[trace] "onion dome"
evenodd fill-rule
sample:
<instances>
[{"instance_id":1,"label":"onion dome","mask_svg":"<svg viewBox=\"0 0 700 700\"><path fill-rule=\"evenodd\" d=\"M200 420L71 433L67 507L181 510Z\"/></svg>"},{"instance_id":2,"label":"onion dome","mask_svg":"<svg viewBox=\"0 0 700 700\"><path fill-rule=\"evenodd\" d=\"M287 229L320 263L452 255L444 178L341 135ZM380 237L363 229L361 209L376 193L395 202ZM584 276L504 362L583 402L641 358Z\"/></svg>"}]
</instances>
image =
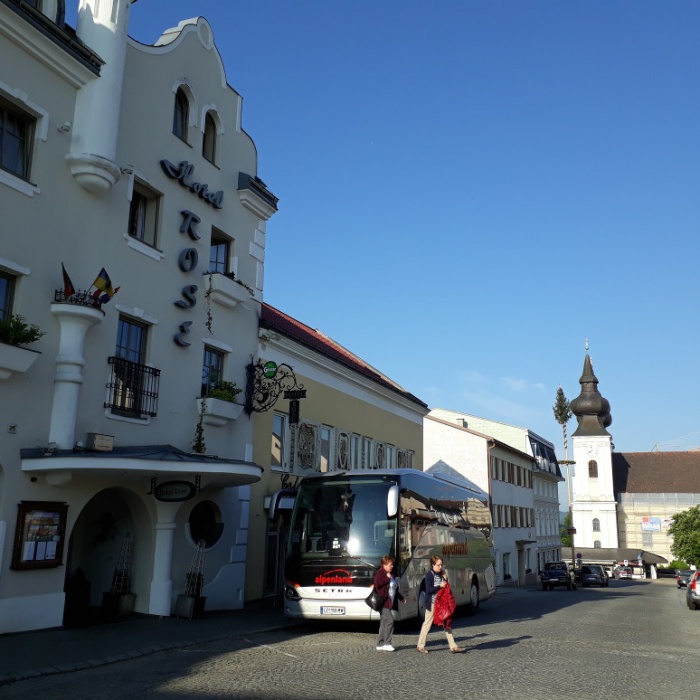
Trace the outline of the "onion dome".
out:
<instances>
[{"instance_id":1,"label":"onion dome","mask_svg":"<svg viewBox=\"0 0 700 700\"><path fill-rule=\"evenodd\" d=\"M593 371L591 359L587 352L585 358L583 372L579 382L581 386L581 392L578 397L571 401L570 407L578 422L578 427L572 436L611 436L606 429L612 422L612 417L610 413L610 404L600 393L597 388L598 380Z\"/></svg>"}]
</instances>

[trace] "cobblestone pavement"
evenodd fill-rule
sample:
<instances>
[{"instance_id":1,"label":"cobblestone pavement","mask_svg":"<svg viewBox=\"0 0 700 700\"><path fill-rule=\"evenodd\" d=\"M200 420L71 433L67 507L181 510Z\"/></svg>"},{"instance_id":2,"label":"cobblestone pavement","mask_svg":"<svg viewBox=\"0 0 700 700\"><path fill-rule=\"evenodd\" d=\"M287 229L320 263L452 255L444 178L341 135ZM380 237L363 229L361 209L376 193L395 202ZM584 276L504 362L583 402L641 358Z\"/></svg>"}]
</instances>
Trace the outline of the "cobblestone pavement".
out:
<instances>
[{"instance_id":1,"label":"cobblestone pavement","mask_svg":"<svg viewBox=\"0 0 700 700\"><path fill-rule=\"evenodd\" d=\"M674 581L614 581L609 588L547 591L528 589L492 598L475 617L457 617L454 627L456 641L469 650L464 654L450 655L443 632L435 626L428 640L429 655L416 654L417 625L398 625L394 637L395 653L375 651L376 625L329 623L224 638L73 673L21 681L0 689L2 700L37 698L44 700L110 700L120 698L273 700L317 700L381 697L391 700L434 697L506 700L638 697L648 699L690 696L696 687L695 675L700 663L700 613L686 609L684 590L678 591Z\"/></svg>"}]
</instances>

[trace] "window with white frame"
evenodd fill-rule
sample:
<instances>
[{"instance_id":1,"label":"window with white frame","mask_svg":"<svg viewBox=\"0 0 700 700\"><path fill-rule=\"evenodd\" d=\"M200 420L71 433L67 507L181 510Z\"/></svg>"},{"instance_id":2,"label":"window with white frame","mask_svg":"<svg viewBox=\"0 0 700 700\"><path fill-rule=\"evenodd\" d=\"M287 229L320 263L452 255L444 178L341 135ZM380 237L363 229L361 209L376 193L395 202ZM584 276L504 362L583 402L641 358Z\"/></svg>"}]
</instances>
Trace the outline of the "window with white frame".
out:
<instances>
[{"instance_id":1,"label":"window with white frame","mask_svg":"<svg viewBox=\"0 0 700 700\"><path fill-rule=\"evenodd\" d=\"M176 93L174 102L173 121L172 131L176 136L187 143L187 136L189 117L189 101L185 92L182 88L178 88Z\"/></svg>"},{"instance_id":2,"label":"window with white frame","mask_svg":"<svg viewBox=\"0 0 700 700\"><path fill-rule=\"evenodd\" d=\"M156 247L158 221L160 201L160 195L140 181L134 180L129 210L128 231L129 236L152 247Z\"/></svg>"},{"instance_id":3,"label":"window with white frame","mask_svg":"<svg viewBox=\"0 0 700 700\"><path fill-rule=\"evenodd\" d=\"M216 162L217 138L217 129L216 122L211 112L208 112L205 117L204 132L203 136L202 153L203 157L215 165Z\"/></svg>"},{"instance_id":4,"label":"window with white frame","mask_svg":"<svg viewBox=\"0 0 700 700\"><path fill-rule=\"evenodd\" d=\"M286 441L288 417L284 414L276 412L273 415L271 445L271 459L270 463L271 467L285 469L287 464L286 455Z\"/></svg>"},{"instance_id":5,"label":"window with white frame","mask_svg":"<svg viewBox=\"0 0 700 700\"><path fill-rule=\"evenodd\" d=\"M13 103L0 96L0 169L7 171L28 182L30 174L31 155L36 119Z\"/></svg>"},{"instance_id":6,"label":"window with white frame","mask_svg":"<svg viewBox=\"0 0 700 700\"><path fill-rule=\"evenodd\" d=\"M215 388L223 378L224 352L215 348L205 345L202 370L201 397L208 396L211 390Z\"/></svg>"},{"instance_id":7,"label":"window with white frame","mask_svg":"<svg viewBox=\"0 0 700 700\"><path fill-rule=\"evenodd\" d=\"M350 469L360 469L362 466L360 443L360 436L356 434L352 434L350 440Z\"/></svg>"},{"instance_id":8,"label":"window with white frame","mask_svg":"<svg viewBox=\"0 0 700 700\"><path fill-rule=\"evenodd\" d=\"M330 463L331 453L331 439L332 431L330 427L323 425L320 431L319 470L322 472L328 472Z\"/></svg>"},{"instance_id":9,"label":"window with white frame","mask_svg":"<svg viewBox=\"0 0 700 700\"><path fill-rule=\"evenodd\" d=\"M14 294L15 281L15 277L9 274L0 271L0 320L8 320L12 314L12 306Z\"/></svg>"},{"instance_id":10,"label":"window with white frame","mask_svg":"<svg viewBox=\"0 0 700 700\"><path fill-rule=\"evenodd\" d=\"M231 258L233 241L217 229L213 228L212 232L210 248L210 256L208 272L215 273L226 274L230 272L229 263Z\"/></svg>"},{"instance_id":11,"label":"window with white frame","mask_svg":"<svg viewBox=\"0 0 700 700\"><path fill-rule=\"evenodd\" d=\"M362 468L367 469L372 468L371 453L372 442L371 438L363 437L362 440Z\"/></svg>"},{"instance_id":12,"label":"window with white frame","mask_svg":"<svg viewBox=\"0 0 700 700\"><path fill-rule=\"evenodd\" d=\"M116 415L140 419L149 416L157 416L158 389L160 370L145 365L148 325L122 315L119 319L115 355L109 358L109 362L112 367L112 375L108 384L109 396L105 406L110 408L112 413Z\"/></svg>"},{"instance_id":13,"label":"window with white frame","mask_svg":"<svg viewBox=\"0 0 700 700\"><path fill-rule=\"evenodd\" d=\"M594 532L600 532L600 521L598 518L594 518L592 522L592 528Z\"/></svg>"}]
</instances>

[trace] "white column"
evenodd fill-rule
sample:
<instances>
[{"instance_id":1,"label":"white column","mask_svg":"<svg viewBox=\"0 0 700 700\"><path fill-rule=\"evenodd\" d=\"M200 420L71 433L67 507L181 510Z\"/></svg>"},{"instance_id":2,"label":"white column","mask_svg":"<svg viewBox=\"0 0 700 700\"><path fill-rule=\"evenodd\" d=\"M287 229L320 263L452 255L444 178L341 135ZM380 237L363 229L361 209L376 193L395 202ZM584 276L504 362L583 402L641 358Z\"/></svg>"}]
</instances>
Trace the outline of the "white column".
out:
<instances>
[{"instance_id":1,"label":"white column","mask_svg":"<svg viewBox=\"0 0 700 700\"><path fill-rule=\"evenodd\" d=\"M158 503L158 521L155 527L155 533L153 575L150 588L150 596L148 610L149 614L161 616L170 616L171 612L172 592L172 582L171 575L174 534L176 527L174 517L177 510L177 505Z\"/></svg>"},{"instance_id":2,"label":"white column","mask_svg":"<svg viewBox=\"0 0 700 700\"><path fill-rule=\"evenodd\" d=\"M85 362L83 354L85 335L89 327L102 321L104 314L101 310L90 307L71 304L51 304L51 311L59 320L60 328L59 352L55 359L57 368L54 383L54 389L49 436L49 442L54 442L60 449L71 449L74 445L75 429L80 386L83 381L83 369Z\"/></svg>"}]
</instances>

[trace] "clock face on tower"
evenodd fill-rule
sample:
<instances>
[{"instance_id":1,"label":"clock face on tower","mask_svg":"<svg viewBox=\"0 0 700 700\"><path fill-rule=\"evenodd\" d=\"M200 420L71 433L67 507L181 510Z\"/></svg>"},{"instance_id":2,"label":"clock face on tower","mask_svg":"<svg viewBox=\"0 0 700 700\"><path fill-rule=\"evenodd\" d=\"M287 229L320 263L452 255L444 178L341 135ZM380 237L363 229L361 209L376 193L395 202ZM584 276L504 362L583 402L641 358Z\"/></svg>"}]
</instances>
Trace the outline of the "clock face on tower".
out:
<instances>
[{"instance_id":1,"label":"clock face on tower","mask_svg":"<svg viewBox=\"0 0 700 700\"><path fill-rule=\"evenodd\" d=\"M588 444L585 449L587 454L592 456L597 454L597 446L592 444Z\"/></svg>"}]
</instances>

